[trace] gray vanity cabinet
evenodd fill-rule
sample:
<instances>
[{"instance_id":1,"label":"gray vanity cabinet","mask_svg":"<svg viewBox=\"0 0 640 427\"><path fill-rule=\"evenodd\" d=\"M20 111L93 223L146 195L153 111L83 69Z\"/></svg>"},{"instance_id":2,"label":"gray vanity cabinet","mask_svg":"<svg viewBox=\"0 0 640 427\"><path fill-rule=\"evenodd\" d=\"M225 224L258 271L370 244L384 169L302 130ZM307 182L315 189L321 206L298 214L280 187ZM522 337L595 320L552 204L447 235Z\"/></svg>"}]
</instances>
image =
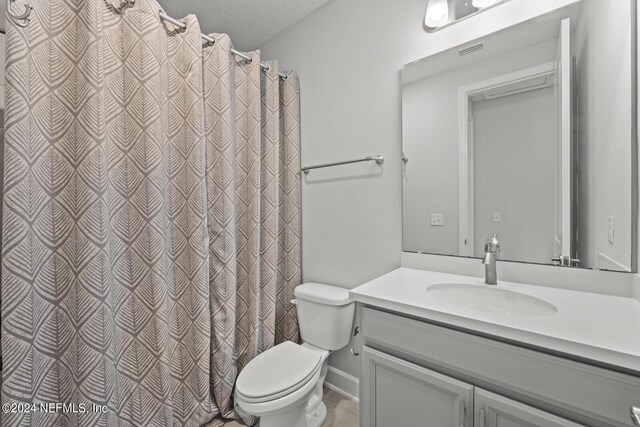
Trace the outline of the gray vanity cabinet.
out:
<instances>
[{"instance_id":1,"label":"gray vanity cabinet","mask_svg":"<svg viewBox=\"0 0 640 427\"><path fill-rule=\"evenodd\" d=\"M640 376L620 372L504 342L366 306L362 310L362 328L364 343L362 351L361 400L361 427L421 426L426 427L579 427L634 427L629 410L640 406Z\"/></svg>"},{"instance_id":2,"label":"gray vanity cabinet","mask_svg":"<svg viewBox=\"0 0 640 427\"><path fill-rule=\"evenodd\" d=\"M363 361L361 426L380 427L400 426L407 427L423 427L427 426L450 427L472 427L472 415L474 386L446 376L376 350L365 347L362 352Z\"/></svg>"},{"instance_id":3,"label":"gray vanity cabinet","mask_svg":"<svg viewBox=\"0 0 640 427\"><path fill-rule=\"evenodd\" d=\"M474 396L474 427L529 427L533 426L544 427L581 427L580 425L532 407L487 391L482 389L476 388Z\"/></svg>"}]
</instances>

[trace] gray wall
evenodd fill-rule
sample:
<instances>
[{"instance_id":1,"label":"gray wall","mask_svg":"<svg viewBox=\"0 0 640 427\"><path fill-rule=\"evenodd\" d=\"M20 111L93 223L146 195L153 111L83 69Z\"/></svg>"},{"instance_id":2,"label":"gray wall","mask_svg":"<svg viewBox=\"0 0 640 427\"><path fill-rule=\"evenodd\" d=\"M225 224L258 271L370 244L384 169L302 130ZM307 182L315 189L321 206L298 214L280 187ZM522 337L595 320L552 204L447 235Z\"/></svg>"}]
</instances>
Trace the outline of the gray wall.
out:
<instances>
[{"instance_id":1,"label":"gray wall","mask_svg":"<svg viewBox=\"0 0 640 427\"><path fill-rule=\"evenodd\" d=\"M557 40L550 40L529 47L497 56L404 85L402 89L402 116L403 149L409 160L403 175L404 186L403 201L403 250L452 255L459 254L458 240L459 222L458 196L459 180L458 92L460 87L555 60L557 45ZM444 226L430 226L430 214L444 214ZM552 124L556 121L551 113Z\"/></svg>"},{"instance_id":2,"label":"gray wall","mask_svg":"<svg viewBox=\"0 0 640 427\"><path fill-rule=\"evenodd\" d=\"M458 45L570 3L576 0L514 0L437 33L426 33L422 27L426 6L425 0L333 0L261 47L264 58L279 59L281 68L296 69L301 81L302 137L302 160L305 165L382 153L387 158L382 168L366 163L312 172L303 182L303 277L305 281L317 281L352 288L399 266L401 250L401 83L400 71L403 64ZM344 350L332 355L331 365L354 375L359 375L359 361Z\"/></svg>"},{"instance_id":3,"label":"gray wall","mask_svg":"<svg viewBox=\"0 0 640 427\"><path fill-rule=\"evenodd\" d=\"M549 263L554 255L555 191L555 125L556 119L553 86L495 99L473 103L474 133L474 232L475 256L482 256L484 243L492 234L497 233L501 244L500 259L544 263ZM501 212L502 220L498 223L493 222L493 212Z\"/></svg>"},{"instance_id":4,"label":"gray wall","mask_svg":"<svg viewBox=\"0 0 640 427\"><path fill-rule=\"evenodd\" d=\"M580 173L579 182L579 212L582 216L579 221L579 254L582 264L607 269L631 269L632 210L631 205L632 183L632 150L630 142L632 135L632 117L631 102L634 95L630 82L632 70L631 57L632 44L630 22L631 0L618 0L615 7L602 7L601 0L584 0L575 35L574 55L576 59L578 99L577 106ZM608 220L610 216L614 217L615 229L614 243L610 243L608 237Z\"/></svg>"}]
</instances>

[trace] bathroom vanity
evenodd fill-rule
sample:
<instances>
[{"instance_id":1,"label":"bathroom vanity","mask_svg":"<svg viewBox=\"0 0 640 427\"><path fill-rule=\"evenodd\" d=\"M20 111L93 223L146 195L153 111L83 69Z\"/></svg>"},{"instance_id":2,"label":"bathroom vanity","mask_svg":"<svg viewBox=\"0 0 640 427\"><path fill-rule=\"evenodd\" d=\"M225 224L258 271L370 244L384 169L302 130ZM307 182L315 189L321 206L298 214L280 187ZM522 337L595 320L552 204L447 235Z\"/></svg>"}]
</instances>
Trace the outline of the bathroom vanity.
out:
<instances>
[{"instance_id":1,"label":"bathroom vanity","mask_svg":"<svg viewBox=\"0 0 640 427\"><path fill-rule=\"evenodd\" d=\"M360 388L361 426L366 427L399 425L406 426L452 426L459 427L540 426L544 427L593 426L633 426L634 409L640 408L640 306L636 299L546 287L502 282L493 288L483 284L482 279L406 268L400 268L353 290L350 297L363 304L361 323L364 344L360 352L362 367Z\"/></svg>"},{"instance_id":2,"label":"bathroom vanity","mask_svg":"<svg viewBox=\"0 0 640 427\"><path fill-rule=\"evenodd\" d=\"M430 259L431 267L424 270L400 268L352 290L350 296L361 305L362 346L352 349L361 359L360 396L361 426L497 427L640 426L640 302L631 295L638 269L636 179L637 80L636 76L637 44L636 1L603 2L595 1L558 2L558 8L495 31L491 28L507 19L487 17L487 29L473 38L472 18L449 26L440 33L462 42L402 66L402 91L403 267L405 258ZM469 2L432 0L428 3L435 9L445 3L455 12ZM482 259L486 267L486 280L477 278ZM440 273L431 270L465 273L471 276Z\"/></svg>"}]
</instances>

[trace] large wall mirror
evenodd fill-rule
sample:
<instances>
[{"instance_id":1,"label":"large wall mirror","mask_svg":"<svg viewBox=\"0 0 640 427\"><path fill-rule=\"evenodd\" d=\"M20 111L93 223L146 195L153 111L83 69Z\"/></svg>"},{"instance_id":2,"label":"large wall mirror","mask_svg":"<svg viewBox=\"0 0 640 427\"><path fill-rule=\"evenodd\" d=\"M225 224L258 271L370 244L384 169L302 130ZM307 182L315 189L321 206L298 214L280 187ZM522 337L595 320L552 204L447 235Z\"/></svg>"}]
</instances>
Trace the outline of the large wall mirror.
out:
<instances>
[{"instance_id":1,"label":"large wall mirror","mask_svg":"<svg viewBox=\"0 0 640 427\"><path fill-rule=\"evenodd\" d=\"M506 260L633 272L637 213L636 204L636 44L635 0L585 0L444 52L405 65L402 72L403 142L403 249L407 251L481 258L487 238L497 234L501 244L500 259Z\"/></svg>"}]
</instances>

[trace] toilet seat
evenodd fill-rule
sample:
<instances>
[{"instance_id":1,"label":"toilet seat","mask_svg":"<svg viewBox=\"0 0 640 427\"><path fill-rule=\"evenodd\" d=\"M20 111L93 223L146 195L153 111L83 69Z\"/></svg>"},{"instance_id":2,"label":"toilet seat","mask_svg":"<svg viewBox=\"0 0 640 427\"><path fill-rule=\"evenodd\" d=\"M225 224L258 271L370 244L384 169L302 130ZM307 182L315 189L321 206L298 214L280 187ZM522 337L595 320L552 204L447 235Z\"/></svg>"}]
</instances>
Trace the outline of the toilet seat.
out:
<instances>
[{"instance_id":1,"label":"toilet seat","mask_svg":"<svg viewBox=\"0 0 640 427\"><path fill-rule=\"evenodd\" d=\"M307 347L287 341L272 348L262 353L252 360L239 375L236 385L236 393L245 403L262 403L272 401L291 394L303 387L313 379L317 377L324 361L323 354Z\"/></svg>"}]
</instances>

